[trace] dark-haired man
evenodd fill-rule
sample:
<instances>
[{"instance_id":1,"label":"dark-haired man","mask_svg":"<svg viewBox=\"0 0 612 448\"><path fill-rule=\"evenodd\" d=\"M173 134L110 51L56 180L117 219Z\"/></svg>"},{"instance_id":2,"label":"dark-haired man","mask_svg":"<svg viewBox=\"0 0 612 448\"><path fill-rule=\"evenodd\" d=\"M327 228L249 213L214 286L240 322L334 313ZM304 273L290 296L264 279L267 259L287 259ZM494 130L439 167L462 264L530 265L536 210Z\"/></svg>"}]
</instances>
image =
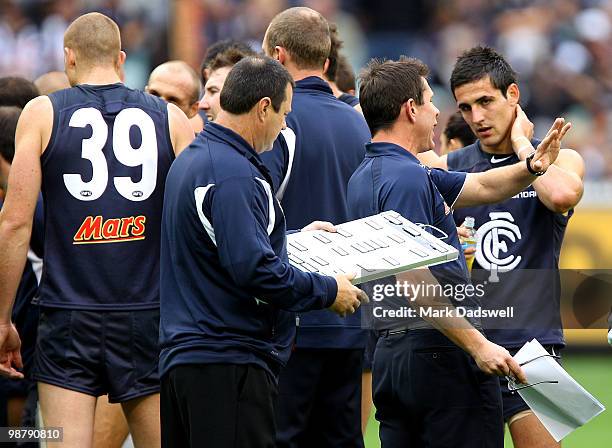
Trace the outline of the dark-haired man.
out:
<instances>
[{"instance_id":1,"label":"dark-haired man","mask_svg":"<svg viewBox=\"0 0 612 448\"><path fill-rule=\"evenodd\" d=\"M536 337L550 353L557 353L565 345L560 316L559 257L564 234L569 219L583 192L584 163L580 155L571 149L561 149L555 163L530 186L512 198L487 206L460 210L455 213L455 221L460 224L466 215L473 216L479 230L477 248L472 274L474 282L485 286L485 300L492 309L514 306L514 317L501 323L487 320L483 322L489 339L515 353L525 343ZM461 114L479 140L473 144L447 155L448 169L466 172L484 172L525 159L539 143L533 137L533 126L519 106L520 93L516 74L501 54L488 47L474 47L459 57L451 75L451 87ZM502 377L501 382L504 419L508 424L516 448L559 446L518 394L509 392L506 381ZM499 282L491 282L491 277Z\"/></svg>"},{"instance_id":2,"label":"dark-haired man","mask_svg":"<svg viewBox=\"0 0 612 448\"><path fill-rule=\"evenodd\" d=\"M481 373L513 376L522 382L526 380L520 367L505 349L488 341L479 330L481 326L478 317L465 318L455 315L433 317L418 313L416 317L394 322L382 322L382 334L377 343L373 369L374 399L383 447L499 447L503 445L503 426L498 379ZM446 236L446 242L460 251L460 245L450 209L494 202L511 196L528 185L556 159L561 139L570 126L557 119L536 152L524 161L488 173L468 174L429 169L419 163L416 154L434 148L434 130L439 112L432 102L433 93L426 80L428 68L417 59L401 59L397 61L371 62L360 78L360 101L373 137L367 147L365 159L349 180L348 201L354 219L393 209L415 223L436 228ZM461 256L455 261L408 273L404 278L413 282L450 287L455 291L466 291L469 280L465 259ZM465 310L478 309L478 295L474 293L459 297L456 293L449 299L452 306L461 305ZM419 295L416 299L417 308L442 298Z\"/></svg>"},{"instance_id":3,"label":"dark-haired man","mask_svg":"<svg viewBox=\"0 0 612 448\"><path fill-rule=\"evenodd\" d=\"M136 448L159 445L159 377L157 373L159 305L159 237L165 175L175 155L193 139L193 133L185 116L177 107L145 93L129 89L120 82L121 67L125 59L118 26L109 18L96 12L78 17L64 33L65 69L73 88L38 97L26 104L17 125L15 155L10 174L6 200L0 218L0 374L18 376L20 340L10 319L13 301L26 256L35 203L42 185L45 197L45 266L39 291L40 317L33 375L38 384L41 413L45 426L63 427L63 444L69 447L89 447L92 442L96 397L108 393L110 402L120 402L127 418Z\"/></svg>"},{"instance_id":4,"label":"dark-haired man","mask_svg":"<svg viewBox=\"0 0 612 448\"><path fill-rule=\"evenodd\" d=\"M238 40L230 39L225 39L214 43L207 48L206 53L200 65L200 75L203 86L205 85L210 75L210 63L220 54L235 51L242 54L251 55L255 53L251 47L246 43Z\"/></svg>"},{"instance_id":5,"label":"dark-haired man","mask_svg":"<svg viewBox=\"0 0 612 448\"><path fill-rule=\"evenodd\" d=\"M477 139L469 126L465 121L459 111L452 114L449 118L441 135L441 147L440 154L444 155L456 150L472 144Z\"/></svg>"},{"instance_id":6,"label":"dark-haired man","mask_svg":"<svg viewBox=\"0 0 612 448\"><path fill-rule=\"evenodd\" d=\"M254 55L255 53L247 47L246 48L236 45L232 45L223 51L215 52L215 56L208 62L207 69L207 79L204 89L204 94L199 104L199 108L205 113L208 121L214 121L220 110L219 98L226 78L229 72L234 65L245 57Z\"/></svg>"},{"instance_id":7,"label":"dark-haired man","mask_svg":"<svg viewBox=\"0 0 612 448\"><path fill-rule=\"evenodd\" d=\"M295 333L293 312L329 308L340 314L353 313L367 297L349 282L352 276L342 275L335 278L302 272L289 264L286 251L285 222L282 210L273 193L272 180L259 155L271 149L291 109L293 81L281 64L268 57L256 56L243 59L235 65L227 76L220 100L221 111L173 165L167 179L162 229L161 282L160 373L162 377L162 439L164 447L275 447L274 399L278 373L287 360Z\"/></svg>"},{"instance_id":8,"label":"dark-haired man","mask_svg":"<svg viewBox=\"0 0 612 448\"><path fill-rule=\"evenodd\" d=\"M277 197L281 200L289 228L301 228L316 219L339 223L347 221L346 187L349 177L363 159L365 145L370 136L363 116L336 98L324 78L324 68L330 52L331 41L328 23L322 15L312 9L297 7L280 12L270 23L263 41L264 52L283 63L296 82L291 114L287 117L287 126L275 144L275 148L262 157L274 179ZM359 447L364 445L360 427L361 374L366 337L358 314L345 319L320 311L300 314L297 339L289 363L281 374L279 384L278 447Z\"/></svg>"},{"instance_id":9,"label":"dark-haired man","mask_svg":"<svg viewBox=\"0 0 612 448\"><path fill-rule=\"evenodd\" d=\"M39 95L38 90L34 83L24 78L18 77L4 77L0 79L0 106L15 106L23 109L28 102Z\"/></svg>"}]
</instances>

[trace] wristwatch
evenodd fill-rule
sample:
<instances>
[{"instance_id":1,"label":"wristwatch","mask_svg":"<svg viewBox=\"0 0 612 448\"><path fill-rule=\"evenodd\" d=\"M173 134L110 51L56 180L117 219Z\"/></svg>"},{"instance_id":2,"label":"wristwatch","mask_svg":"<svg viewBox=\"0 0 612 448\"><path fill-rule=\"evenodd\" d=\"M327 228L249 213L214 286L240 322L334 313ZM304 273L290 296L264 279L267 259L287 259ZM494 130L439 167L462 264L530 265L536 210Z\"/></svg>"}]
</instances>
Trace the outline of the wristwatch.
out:
<instances>
[{"instance_id":1,"label":"wristwatch","mask_svg":"<svg viewBox=\"0 0 612 448\"><path fill-rule=\"evenodd\" d=\"M532 168L531 163L535 154L535 150L525 159L527 168L529 172L533 175L537 176L541 176L545 174L547 170L541 171L536 171Z\"/></svg>"}]
</instances>

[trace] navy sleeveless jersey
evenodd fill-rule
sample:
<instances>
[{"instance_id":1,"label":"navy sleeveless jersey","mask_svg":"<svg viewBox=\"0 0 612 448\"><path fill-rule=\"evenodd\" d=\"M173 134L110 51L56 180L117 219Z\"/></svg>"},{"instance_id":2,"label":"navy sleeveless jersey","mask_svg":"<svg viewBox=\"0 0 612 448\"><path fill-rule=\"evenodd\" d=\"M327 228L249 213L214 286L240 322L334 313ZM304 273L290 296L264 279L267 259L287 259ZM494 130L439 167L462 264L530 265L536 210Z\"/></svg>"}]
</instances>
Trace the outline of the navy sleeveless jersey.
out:
<instances>
[{"instance_id":1,"label":"navy sleeveless jersey","mask_svg":"<svg viewBox=\"0 0 612 448\"><path fill-rule=\"evenodd\" d=\"M47 148L41 156L42 174L42 188L45 204L44 266L39 295L39 305L73 309L128 310L154 308L159 306L159 240L162 205L166 175L174 158L168 124L167 104L160 99L119 84L97 86L81 85L49 95L54 111L53 131Z\"/></svg>"},{"instance_id":2,"label":"navy sleeveless jersey","mask_svg":"<svg viewBox=\"0 0 612 448\"><path fill-rule=\"evenodd\" d=\"M483 321L487 336L494 342L509 348L520 347L535 337L543 344L564 344L559 307L560 303L559 256L566 227L572 212L562 214L551 211L539 199L532 185L513 197L497 204L459 209L454 212L455 221L459 226L467 216L474 216L477 230L477 250L473 266L472 277L473 284L484 284L485 296L480 300L485 308L502 310L512 307L513 316L505 319L486 317ZM517 155L495 155L484 152L478 140L475 143L448 155L448 170L469 172L483 172L493 168L518 163ZM532 145L537 146L539 141L534 140Z\"/></svg>"}]
</instances>

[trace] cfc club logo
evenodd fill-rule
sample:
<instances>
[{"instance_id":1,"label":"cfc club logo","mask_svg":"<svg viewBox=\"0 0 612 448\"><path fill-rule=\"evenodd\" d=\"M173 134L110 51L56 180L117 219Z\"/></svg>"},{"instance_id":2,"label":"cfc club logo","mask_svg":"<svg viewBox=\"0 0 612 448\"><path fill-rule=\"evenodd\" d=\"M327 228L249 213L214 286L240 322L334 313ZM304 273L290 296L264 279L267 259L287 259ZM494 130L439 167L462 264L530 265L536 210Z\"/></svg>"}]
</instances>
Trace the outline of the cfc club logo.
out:
<instances>
[{"instance_id":1,"label":"cfc club logo","mask_svg":"<svg viewBox=\"0 0 612 448\"><path fill-rule=\"evenodd\" d=\"M487 222L478 229L476 236L478 243L476 254L476 260L482 268L490 271L489 282L498 282L499 280L497 273L510 271L516 268L521 260L521 255L516 256L512 254L508 254L509 250L509 244L513 244L522 238L519 227L514 223L514 219L511 213L507 212L489 212L491 221Z\"/></svg>"},{"instance_id":2,"label":"cfc club logo","mask_svg":"<svg viewBox=\"0 0 612 448\"><path fill-rule=\"evenodd\" d=\"M89 244L108 243L132 241L141 240L145 239L145 229L146 217L142 215L117 218L104 219L103 216L87 216L73 237L73 244Z\"/></svg>"}]
</instances>

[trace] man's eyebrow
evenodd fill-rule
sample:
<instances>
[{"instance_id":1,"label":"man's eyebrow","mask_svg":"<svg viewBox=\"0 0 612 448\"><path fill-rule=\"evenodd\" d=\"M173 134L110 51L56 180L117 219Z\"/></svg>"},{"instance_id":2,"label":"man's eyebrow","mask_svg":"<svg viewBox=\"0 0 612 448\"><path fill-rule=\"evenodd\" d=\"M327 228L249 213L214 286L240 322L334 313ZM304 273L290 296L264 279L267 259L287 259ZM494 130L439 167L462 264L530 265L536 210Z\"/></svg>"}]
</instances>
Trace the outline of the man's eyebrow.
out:
<instances>
[{"instance_id":1,"label":"man's eyebrow","mask_svg":"<svg viewBox=\"0 0 612 448\"><path fill-rule=\"evenodd\" d=\"M491 95L482 95L472 102L473 103L478 103L485 99L488 99L495 98ZM470 106L470 104L465 102L461 102L457 104L459 108L460 107L465 106Z\"/></svg>"}]
</instances>

